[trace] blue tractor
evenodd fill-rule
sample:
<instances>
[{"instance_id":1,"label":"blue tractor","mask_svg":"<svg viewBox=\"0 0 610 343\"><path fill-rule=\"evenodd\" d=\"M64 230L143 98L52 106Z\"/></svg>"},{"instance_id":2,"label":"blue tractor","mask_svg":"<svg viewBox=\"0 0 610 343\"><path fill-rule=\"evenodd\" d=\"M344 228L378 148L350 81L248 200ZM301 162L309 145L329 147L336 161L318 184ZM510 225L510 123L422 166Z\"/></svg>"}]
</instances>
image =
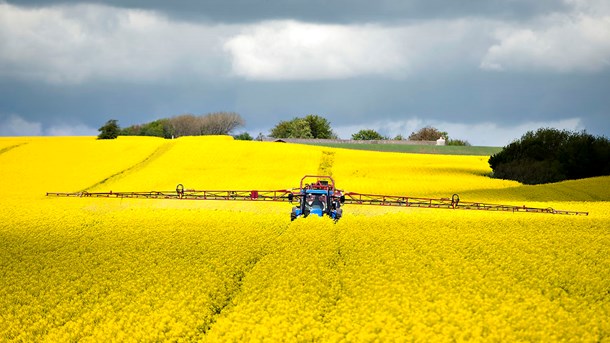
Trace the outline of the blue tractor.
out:
<instances>
[{"instance_id":1,"label":"blue tractor","mask_svg":"<svg viewBox=\"0 0 610 343\"><path fill-rule=\"evenodd\" d=\"M342 211L341 204L345 202L345 198L340 191L336 190L334 180L329 176L320 176L306 175L301 179L300 188L297 198L300 205L293 207L291 214L291 221L301 216L306 217L313 214L321 217L327 215L336 221L340 219L342 215ZM294 199L294 194L289 194L289 199L292 203ZM315 178L316 182L306 183L306 180Z\"/></svg>"}]
</instances>

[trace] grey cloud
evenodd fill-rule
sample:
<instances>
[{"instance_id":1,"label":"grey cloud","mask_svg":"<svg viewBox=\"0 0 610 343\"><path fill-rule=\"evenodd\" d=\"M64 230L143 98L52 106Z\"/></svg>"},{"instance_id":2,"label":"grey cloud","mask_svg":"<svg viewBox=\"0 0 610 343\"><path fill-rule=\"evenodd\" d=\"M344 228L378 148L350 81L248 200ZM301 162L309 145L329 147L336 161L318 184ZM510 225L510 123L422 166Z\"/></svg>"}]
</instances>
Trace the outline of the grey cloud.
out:
<instances>
[{"instance_id":1,"label":"grey cloud","mask_svg":"<svg viewBox=\"0 0 610 343\"><path fill-rule=\"evenodd\" d=\"M121 80L137 82L159 82L167 78L184 77L209 77L228 72L221 47L222 37L231 33L231 27L220 25L196 25L173 22L154 12L118 9L113 7L90 5L42 8L35 10L0 3L0 34L3 38L0 42L0 75L17 77L34 81L42 81L57 84L77 84L91 79L104 80Z\"/></svg>"},{"instance_id":2,"label":"grey cloud","mask_svg":"<svg viewBox=\"0 0 610 343\"><path fill-rule=\"evenodd\" d=\"M227 1L200 1L196 0L178 1L152 0L92 0L87 2L126 8L150 9L162 12L178 19L192 21L206 21L228 23L249 23L267 20L291 19L310 22L329 23L396 22L433 19L448 19L464 17L490 17L508 20L522 20L551 12L562 12L571 9L573 5L565 2L552 0L515 0L511 1L497 0L448 1L444 0L382 0L378 1L360 0L338 0L329 2L325 0L297 1L274 0L264 1L239 0ZM28 6L45 6L59 4L74 4L74 1L64 0L19 0L10 3Z\"/></svg>"},{"instance_id":3,"label":"grey cloud","mask_svg":"<svg viewBox=\"0 0 610 343\"><path fill-rule=\"evenodd\" d=\"M229 75L257 80L290 80L351 78L367 75L398 78L431 72L439 74L460 70L472 70L480 66L484 70L502 70L597 71L610 67L610 23L602 16L552 14L526 24L507 23L503 21L479 18L436 19L395 25L363 24L319 24L292 20L262 21L249 25L242 24L224 25L178 22L152 11L133 10L99 5L55 6L36 10L0 3L0 34L5 38L0 41L0 75L59 84L76 84L94 80L118 80L134 82L157 82L184 77L223 79Z\"/></svg>"},{"instance_id":4,"label":"grey cloud","mask_svg":"<svg viewBox=\"0 0 610 343\"><path fill-rule=\"evenodd\" d=\"M0 136L37 136L43 134L41 123L37 122L30 122L22 117L12 114L4 118L0 117Z\"/></svg>"},{"instance_id":5,"label":"grey cloud","mask_svg":"<svg viewBox=\"0 0 610 343\"><path fill-rule=\"evenodd\" d=\"M58 136L94 136L98 134L98 130L83 124L65 124L67 123L58 124L46 127L40 122L27 120L16 114L12 114L7 116L0 115L0 136L39 136L43 135Z\"/></svg>"},{"instance_id":6,"label":"grey cloud","mask_svg":"<svg viewBox=\"0 0 610 343\"><path fill-rule=\"evenodd\" d=\"M593 72L610 67L610 21L607 12L596 15L573 14L567 15L551 15L529 25L495 28L498 41L490 48L482 59L481 67L485 69L502 71L507 70L544 70L562 72L582 71Z\"/></svg>"}]
</instances>

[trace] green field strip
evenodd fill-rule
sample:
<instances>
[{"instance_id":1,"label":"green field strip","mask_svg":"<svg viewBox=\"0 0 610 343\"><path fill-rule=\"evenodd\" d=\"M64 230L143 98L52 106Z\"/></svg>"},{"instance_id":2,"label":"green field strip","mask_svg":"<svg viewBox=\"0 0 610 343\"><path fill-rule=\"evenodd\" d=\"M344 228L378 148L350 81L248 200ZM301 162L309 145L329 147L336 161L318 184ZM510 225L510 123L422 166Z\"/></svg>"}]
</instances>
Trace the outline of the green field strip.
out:
<instances>
[{"instance_id":1,"label":"green field strip","mask_svg":"<svg viewBox=\"0 0 610 343\"><path fill-rule=\"evenodd\" d=\"M332 143L303 143L303 144L347 149L386 152L412 153L431 154L460 155L490 156L501 151L502 147L472 146L447 146L425 145L390 144L374 144Z\"/></svg>"}]
</instances>

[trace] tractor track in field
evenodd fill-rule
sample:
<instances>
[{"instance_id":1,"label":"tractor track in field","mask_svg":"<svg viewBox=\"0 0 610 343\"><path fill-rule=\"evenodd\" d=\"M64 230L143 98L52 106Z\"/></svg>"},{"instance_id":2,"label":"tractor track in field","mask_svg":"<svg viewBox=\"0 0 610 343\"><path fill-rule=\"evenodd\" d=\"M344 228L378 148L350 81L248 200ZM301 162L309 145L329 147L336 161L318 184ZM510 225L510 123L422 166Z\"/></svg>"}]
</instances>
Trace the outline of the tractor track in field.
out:
<instances>
[{"instance_id":1,"label":"tractor track in field","mask_svg":"<svg viewBox=\"0 0 610 343\"><path fill-rule=\"evenodd\" d=\"M209 322L199 327L199 331L203 335L197 338L201 339L208 335L220 317L230 311L239 304L234 301L239 297L244 285L260 262L265 260L269 256L274 254L274 250L269 248L282 239L283 235L291 229L292 223L286 226L263 247L264 253L249 259L244 267L236 271L233 275L237 284L226 296L220 304L216 304L212 306L213 314ZM342 253L341 230L335 226L331 238L334 243L335 252L329 256L329 262L332 270L335 272L331 278L335 281L339 286L330 301L327 309L321 313L321 321L324 325L328 324L331 319L330 315L335 315L334 309L344 300L343 271L346 264L346 260L344 254Z\"/></svg>"},{"instance_id":2,"label":"tractor track in field","mask_svg":"<svg viewBox=\"0 0 610 343\"><path fill-rule=\"evenodd\" d=\"M107 182L117 179L126 174L143 168L153 161L157 159L168 151L174 146L175 142L173 141L169 141L160 146L143 160L129 167L111 175L108 177L80 191L81 192L85 192L90 190Z\"/></svg>"},{"instance_id":3,"label":"tractor track in field","mask_svg":"<svg viewBox=\"0 0 610 343\"><path fill-rule=\"evenodd\" d=\"M213 314L209 322L200 326L199 331L205 336L213 327L221 315L232 308L233 300L241 293L244 281L261 260L265 259L273 250L268 248L277 242L290 227L292 225L288 224L275 236L266 243L263 247L264 254L248 259L244 267L236 271L233 276L237 284L235 288L228 293L221 303L212 305Z\"/></svg>"},{"instance_id":4,"label":"tractor track in field","mask_svg":"<svg viewBox=\"0 0 610 343\"><path fill-rule=\"evenodd\" d=\"M331 258L330 263L332 269L336 271L336 281L339 286L337 291L332 299L331 305L328 311L322 313L321 318L321 322L327 324L329 320L329 314L332 314L332 312L344 298L344 278L343 280L344 269L346 265L346 260L344 254L341 249L342 247L341 239L340 238L341 231L335 224L334 228L333 237L334 242L336 245L336 254Z\"/></svg>"},{"instance_id":5,"label":"tractor track in field","mask_svg":"<svg viewBox=\"0 0 610 343\"><path fill-rule=\"evenodd\" d=\"M325 175L332 176L332 169L334 162L335 156L335 152L333 151L328 151L324 150L326 151L322 151L322 155L319 163L318 170L318 175Z\"/></svg>"},{"instance_id":6,"label":"tractor track in field","mask_svg":"<svg viewBox=\"0 0 610 343\"><path fill-rule=\"evenodd\" d=\"M232 307L233 300L241 293L244 281L245 278L268 253L263 254L263 255L249 259L246 263L245 267L236 271L233 275L236 284L235 288L228 293L220 303L212 304L212 315L209 322L204 324L199 327L199 331L205 336L212 328L222 314Z\"/></svg>"},{"instance_id":7,"label":"tractor track in field","mask_svg":"<svg viewBox=\"0 0 610 343\"><path fill-rule=\"evenodd\" d=\"M13 145L6 147L2 149L0 149L0 155L1 155L9 151L24 145L29 144L27 143L21 143L19 144Z\"/></svg>"}]
</instances>

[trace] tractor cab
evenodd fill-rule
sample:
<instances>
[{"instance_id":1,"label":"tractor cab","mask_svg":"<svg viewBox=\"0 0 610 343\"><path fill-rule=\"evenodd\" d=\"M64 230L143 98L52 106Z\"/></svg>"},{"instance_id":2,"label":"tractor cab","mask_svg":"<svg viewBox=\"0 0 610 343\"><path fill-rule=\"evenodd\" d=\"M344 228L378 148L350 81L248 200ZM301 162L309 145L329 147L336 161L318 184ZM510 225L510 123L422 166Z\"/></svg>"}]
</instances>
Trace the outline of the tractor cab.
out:
<instances>
[{"instance_id":1,"label":"tractor cab","mask_svg":"<svg viewBox=\"0 0 610 343\"><path fill-rule=\"evenodd\" d=\"M334 181L330 176L312 176L308 175L302 178L299 192L297 197L299 202L298 206L294 207L291 214L291 221L300 216L306 217L313 213L321 217L327 215L338 221L342 214L341 203L344 199L339 192L335 190ZM316 182L306 183L305 181L312 178L316 178Z\"/></svg>"},{"instance_id":2,"label":"tractor cab","mask_svg":"<svg viewBox=\"0 0 610 343\"><path fill-rule=\"evenodd\" d=\"M303 212L305 216L309 214L316 214L322 217L328 207L327 191L321 190L306 190L305 195L303 203L302 201Z\"/></svg>"}]
</instances>

